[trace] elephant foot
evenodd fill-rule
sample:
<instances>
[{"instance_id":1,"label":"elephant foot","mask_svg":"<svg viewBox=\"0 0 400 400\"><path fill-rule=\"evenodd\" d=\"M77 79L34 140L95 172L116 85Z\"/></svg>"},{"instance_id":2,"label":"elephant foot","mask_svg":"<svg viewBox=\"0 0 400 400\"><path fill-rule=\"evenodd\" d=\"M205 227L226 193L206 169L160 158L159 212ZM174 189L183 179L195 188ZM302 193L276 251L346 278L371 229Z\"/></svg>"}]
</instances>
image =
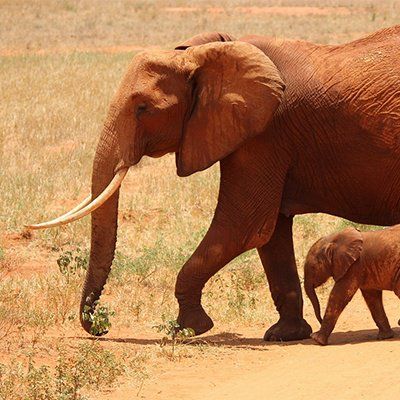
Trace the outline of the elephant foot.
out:
<instances>
[{"instance_id":1,"label":"elephant foot","mask_svg":"<svg viewBox=\"0 0 400 400\"><path fill-rule=\"evenodd\" d=\"M314 333L313 333L310 335L313 340L317 343L324 346L328 344L328 338L319 331Z\"/></svg>"},{"instance_id":2,"label":"elephant foot","mask_svg":"<svg viewBox=\"0 0 400 400\"><path fill-rule=\"evenodd\" d=\"M379 330L377 337L378 340L382 340L389 339L394 337L394 331L391 329L385 331Z\"/></svg>"},{"instance_id":3,"label":"elephant foot","mask_svg":"<svg viewBox=\"0 0 400 400\"><path fill-rule=\"evenodd\" d=\"M296 320L290 319L292 320L281 318L277 323L272 326L265 332L264 339L266 341L293 341L297 340L308 339L312 331L310 326L304 319Z\"/></svg>"},{"instance_id":4,"label":"elephant foot","mask_svg":"<svg viewBox=\"0 0 400 400\"><path fill-rule=\"evenodd\" d=\"M214 325L213 321L206 313L201 305L195 306L181 306L179 312L178 316L177 321L179 325L179 329L190 328L195 332L195 335L200 335L210 330Z\"/></svg>"}]
</instances>

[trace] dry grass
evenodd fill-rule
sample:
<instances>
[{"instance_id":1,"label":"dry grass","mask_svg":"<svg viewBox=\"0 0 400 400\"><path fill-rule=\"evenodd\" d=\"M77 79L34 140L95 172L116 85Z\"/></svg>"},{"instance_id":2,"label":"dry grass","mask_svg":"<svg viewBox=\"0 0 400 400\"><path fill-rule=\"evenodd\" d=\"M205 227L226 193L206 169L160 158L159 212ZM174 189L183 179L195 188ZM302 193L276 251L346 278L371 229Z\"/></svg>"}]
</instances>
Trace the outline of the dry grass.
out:
<instances>
[{"instance_id":1,"label":"dry grass","mask_svg":"<svg viewBox=\"0 0 400 400\"><path fill-rule=\"evenodd\" d=\"M54 261L65 249L88 248L89 224L87 219L64 228L37 233L21 242L10 241L6 235L20 233L24 222L34 222L54 216L69 208L88 193L91 166L95 145L108 104L133 53L114 54L70 52L74 49L123 46L149 46L168 47L201 31L225 30L237 36L254 33L300 38L326 43L343 42L399 21L397 2L329 1L307 2L306 6L349 7L349 13L329 13L325 15L281 15L245 13L227 6L243 7L260 5L299 6L306 4L302 0L284 1L185 2L153 1L10 1L0 0L0 54L16 51L27 53L19 56L0 56L0 194L0 305L0 340L3 346L0 358L9 366L12 354L25 365L31 358L26 354L34 350L35 358L54 367L57 354L48 351L60 335L66 335L66 351L74 354L81 331L76 319L83 272L79 270L68 278L59 272ZM177 271L199 242L211 220L218 190L218 167L185 179L176 178L173 156L156 160L146 159L129 173L122 189L118 254L103 300L116 312L112 326L116 336L135 333L154 338L151 326L160 323L162 316L171 320L176 314L173 286ZM207 284L203 303L218 325L234 330L239 324L265 327L275 320L276 316L259 260L254 251L239 257ZM308 248L321 235L342 227L346 222L326 215L297 216L295 226L295 246L297 262L301 266ZM137 357L124 372L132 375L139 387L145 376L140 372L144 366L153 374L159 361L174 363L159 346L149 342L145 357ZM18 276L12 272L36 260L40 265L41 275ZM26 379L18 371L5 368L0 376L0 394L6 378ZM120 355L133 346L105 341L100 344ZM200 357L205 348L181 348L178 354L183 357ZM171 12L166 7L197 7L194 12ZM62 54L37 55L38 50L45 52L66 52ZM215 6L224 8L221 12L206 11ZM120 357L116 362L126 366L127 361Z\"/></svg>"},{"instance_id":2,"label":"dry grass","mask_svg":"<svg viewBox=\"0 0 400 400\"><path fill-rule=\"evenodd\" d=\"M119 0L108 1L76 0L47 0L35 1L1 0L0 51L31 50L52 49L52 50L124 46L171 46L197 32L218 30L227 31L239 37L250 33L298 38L326 43L341 42L356 37L365 32L373 31L399 22L399 5L397 1L330 0L316 1L292 0L282 1L267 0L249 1L238 0L230 1L193 1L143 0L139 1ZM259 12L244 13L240 7L265 7L270 5L292 7L306 6L331 7L347 7L350 13L333 12L326 15L310 14L306 12L292 11L287 15ZM194 8L193 12L185 11L189 7Z\"/></svg>"}]
</instances>

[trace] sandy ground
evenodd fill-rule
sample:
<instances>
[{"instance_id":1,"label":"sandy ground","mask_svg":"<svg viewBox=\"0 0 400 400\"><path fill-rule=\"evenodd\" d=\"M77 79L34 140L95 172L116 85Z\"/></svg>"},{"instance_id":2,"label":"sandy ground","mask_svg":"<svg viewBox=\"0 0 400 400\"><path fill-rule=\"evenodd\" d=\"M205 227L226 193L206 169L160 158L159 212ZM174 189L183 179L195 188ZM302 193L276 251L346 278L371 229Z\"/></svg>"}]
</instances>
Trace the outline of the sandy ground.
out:
<instances>
[{"instance_id":1,"label":"sandy ground","mask_svg":"<svg viewBox=\"0 0 400 400\"><path fill-rule=\"evenodd\" d=\"M144 384L139 393L137 388L127 384L120 386L116 391L98 398L103 400L140 398L145 399L190 399L194 400L207 399L241 399L245 400L260 399L352 399L394 399L400 395L400 385L398 373L400 366L399 354L400 348L400 328L395 328L396 337L386 341L374 340L377 332L361 296L357 294L342 316L328 346L322 347L314 344L311 340L289 343L266 343L261 340L262 331L238 328L236 332L214 332L204 335L203 339L220 350L217 354L210 352L210 356L195 360L184 359L167 369L161 364L159 370ZM393 293L385 293L385 303L389 318L394 326L399 316L399 301ZM308 320L317 328L307 307L306 312ZM143 346L152 341L142 340ZM132 339L135 344L141 341Z\"/></svg>"}]
</instances>

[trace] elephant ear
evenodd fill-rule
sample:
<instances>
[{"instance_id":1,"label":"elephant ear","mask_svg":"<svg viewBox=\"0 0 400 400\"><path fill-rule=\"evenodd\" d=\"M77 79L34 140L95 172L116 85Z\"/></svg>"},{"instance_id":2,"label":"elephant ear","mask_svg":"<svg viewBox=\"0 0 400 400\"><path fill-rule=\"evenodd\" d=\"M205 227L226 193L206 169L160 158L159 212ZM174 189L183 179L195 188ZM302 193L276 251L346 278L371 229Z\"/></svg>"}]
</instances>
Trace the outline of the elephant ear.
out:
<instances>
[{"instance_id":1,"label":"elephant ear","mask_svg":"<svg viewBox=\"0 0 400 400\"><path fill-rule=\"evenodd\" d=\"M212 42L228 42L236 40L234 37L226 33L212 32L208 32L206 33L198 34L188 39L182 43L175 47L175 50L185 50L190 47L206 44Z\"/></svg>"},{"instance_id":2,"label":"elephant ear","mask_svg":"<svg viewBox=\"0 0 400 400\"><path fill-rule=\"evenodd\" d=\"M363 246L363 239L361 234L356 228L347 228L333 237L326 250L327 254L327 258L331 260L332 274L335 281L340 280L354 263L360 257Z\"/></svg>"},{"instance_id":3,"label":"elephant ear","mask_svg":"<svg viewBox=\"0 0 400 400\"><path fill-rule=\"evenodd\" d=\"M246 140L265 131L268 124L281 101L285 86L275 65L262 51L250 44L242 42L228 42L226 43L211 43L190 48L184 52L189 62L194 64L191 77L193 88L191 109L183 130L180 148L177 157L177 172L179 176L187 176L195 172L203 170L232 153Z\"/></svg>"}]
</instances>

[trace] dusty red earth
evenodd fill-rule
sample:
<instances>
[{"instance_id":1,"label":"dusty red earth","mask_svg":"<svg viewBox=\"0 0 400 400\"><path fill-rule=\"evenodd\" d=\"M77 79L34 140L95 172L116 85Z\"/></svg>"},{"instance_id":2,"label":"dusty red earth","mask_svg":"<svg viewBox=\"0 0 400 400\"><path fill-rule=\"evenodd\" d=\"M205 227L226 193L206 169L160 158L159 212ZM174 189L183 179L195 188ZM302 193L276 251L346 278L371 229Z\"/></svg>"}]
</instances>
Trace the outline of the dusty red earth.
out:
<instances>
[{"instance_id":1,"label":"dusty red earth","mask_svg":"<svg viewBox=\"0 0 400 400\"><path fill-rule=\"evenodd\" d=\"M398 373L400 366L400 328L395 328L396 337L386 341L375 341L377 330L361 297L358 293L343 314L334 333L331 337L331 345L324 347L316 345L310 340L290 343L265 343L260 338L263 333L263 326L252 329L238 327L233 331L225 332L220 329L215 329L202 337L209 344L204 357L197 359L184 359L171 365L160 362L159 368L144 384L137 397L143 399L190 399L194 400L213 399L257 400L262 399L294 399L298 400L337 399L345 400L364 399L394 399L400 395L400 387ZM112 399L127 400L136 397L139 388L127 382L111 393L102 395L98 399ZM400 315L400 300L390 292L385 297L385 303L389 318L394 327ZM139 332L132 332L132 336L128 337L133 346L154 346L156 342L149 333L143 338ZM310 307L306 307L307 319L317 328Z\"/></svg>"},{"instance_id":2,"label":"dusty red earth","mask_svg":"<svg viewBox=\"0 0 400 400\"><path fill-rule=\"evenodd\" d=\"M384 400L397 398L400 394L399 374L400 328L396 325L400 315L400 301L392 292L385 292L384 302L391 325L395 328L395 338L384 341L376 341L377 330L359 292L343 313L335 330L331 337L329 346L323 347L317 345L311 340L288 343L266 343L261 338L266 326L258 325L251 328L239 325L223 326L216 321L216 328L200 337L204 348L203 352L196 351L190 356L172 362L161 357L156 359L157 365L152 364L148 368L149 378L139 387L137 380L126 377L110 392L96 393L96 400L125 400L136 398L152 400L171 399L181 400L225 399L246 400L270 398L275 399L322 399L327 400L380 399ZM57 267L52 253L42 248L35 248L35 242L25 231L18 234L6 234L1 240L3 248L13 251L17 261L10 263L8 274L20 276L26 279L33 275L48 273L51 265ZM133 329L112 329L108 335L101 339L107 348L119 353L121 342L125 351L153 354L159 350L160 335L143 321ZM75 345L90 338L78 327L76 331L63 332L62 337L70 343ZM60 333L51 329L46 335L50 348L60 340ZM305 314L315 331L319 325L312 313L311 307L306 301ZM26 254L26 248L35 252L35 262L23 257L18 261L18 254ZM50 355L40 360L49 365L54 364L54 358Z\"/></svg>"},{"instance_id":3,"label":"dusty red earth","mask_svg":"<svg viewBox=\"0 0 400 400\"><path fill-rule=\"evenodd\" d=\"M54 265L56 269L56 255L43 250L39 251L35 242L31 240L32 238L32 233L28 231L22 230L18 233L8 234L3 234L0 239L1 248L7 252L7 258L6 262L2 264L1 277L16 277L28 279L31 276L35 276L39 274L44 274L49 272L49 265ZM28 252L32 252L36 255L33 259L27 256Z\"/></svg>"}]
</instances>

